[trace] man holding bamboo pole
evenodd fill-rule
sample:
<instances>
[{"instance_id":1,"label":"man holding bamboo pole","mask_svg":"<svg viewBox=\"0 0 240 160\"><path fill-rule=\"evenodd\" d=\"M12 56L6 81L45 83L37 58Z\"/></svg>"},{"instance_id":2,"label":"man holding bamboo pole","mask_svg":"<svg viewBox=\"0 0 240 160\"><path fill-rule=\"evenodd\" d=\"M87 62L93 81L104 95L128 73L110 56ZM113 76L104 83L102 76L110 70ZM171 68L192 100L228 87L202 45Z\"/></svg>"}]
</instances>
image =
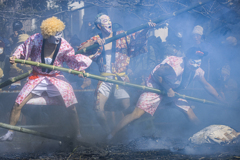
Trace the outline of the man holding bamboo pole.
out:
<instances>
[{"instance_id":1,"label":"man holding bamboo pole","mask_svg":"<svg viewBox=\"0 0 240 160\"><path fill-rule=\"evenodd\" d=\"M130 58L146 52L146 45L148 28L143 30L124 37L113 42L103 45L105 43L105 39L107 39L119 34L125 32L123 31L112 32L112 23L110 19L107 15L101 13L96 16L95 23L96 27L101 31L101 34L93 37L89 40L83 43L79 47L79 51L96 43L100 45L100 46L94 50L88 51L86 54L94 61L98 64L101 76L108 78L129 82L129 79L126 73L128 66L130 62ZM130 106L130 97L124 88L117 85L110 83L99 81L96 91L96 100L95 109L98 120L101 125L108 134L110 132L104 112L104 107L107 100L110 94L113 93L115 98L121 101L124 111ZM150 22L149 21L149 27L153 27L157 24Z\"/></svg>"},{"instance_id":2,"label":"man holding bamboo pole","mask_svg":"<svg viewBox=\"0 0 240 160\"><path fill-rule=\"evenodd\" d=\"M222 98L214 88L208 83L204 77L204 71L200 68L201 60L207 54L196 47L191 47L187 52L185 57L180 57L172 56L168 57L155 67L146 82L146 86L150 87L165 91L168 95L166 96L155 93L149 92L143 92L138 101L134 111L130 114L126 115L115 128L107 138L109 140L119 131L125 126L131 122L141 117L146 112L153 116L160 103L162 104L163 99L165 103L173 102L174 106L181 110L187 117L190 121L196 124L200 121L198 119L185 99L175 97L175 94L179 94L175 91L186 88L190 82L194 79L198 80L208 92L212 95L218 100L224 103L224 98Z\"/></svg>"},{"instance_id":3,"label":"man holding bamboo pole","mask_svg":"<svg viewBox=\"0 0 240 160\"><path fill-rule=\"evenodd\" d=\"M28 78L28 81L20 92L16 100L11 113L10 121L10 125L16 125L20 115L22 107L26 104L45 105L65 105L73 130L73 134L74 138L81 137L80 132L78 116L74 104L78 103L73 90L73 89L61 73L60 71L52 70L43 68L36 66L32 66L33 71ZM51 17L43 21L41 27L41 34L39 33L35 34L31 36L22 44L17 48L13 55L10 59L10 63L14 63L15 58L27 60L29 57L33 61L41 63L50 64L54 66L62 66L64 61L72 70L82 71L90 66L92 60L86 56L80 54L76 55L75 54L74 50L65 39L62 38L63 31L65 27L64 23L60 20L55 17ZM0 137L0 140L4 141L13 139L13 131L9 130L4 136ZM83 76L79 75L81 77Z\"/></svg>"}]
</instances>

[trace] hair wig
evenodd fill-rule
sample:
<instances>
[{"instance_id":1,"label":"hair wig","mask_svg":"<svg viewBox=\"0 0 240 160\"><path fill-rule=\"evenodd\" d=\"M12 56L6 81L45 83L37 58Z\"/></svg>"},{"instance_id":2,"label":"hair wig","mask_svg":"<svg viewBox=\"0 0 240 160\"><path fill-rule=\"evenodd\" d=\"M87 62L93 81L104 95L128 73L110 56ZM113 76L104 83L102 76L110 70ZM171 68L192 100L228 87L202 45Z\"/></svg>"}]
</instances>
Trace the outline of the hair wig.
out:
<instances>
[{"instance_id":1,"label":"hair wig","mask_svg":"<svg viewBox=\"0 0 240 160\"><path fill-rule=\"evenodd\" d=\"M53 16L53 17L47 19L43 21L40 28L41 28L41 32L43 36L44 39L46 39L50 37L51 36L55 36L56 33L64 30L65 26L63 22L59 19L58 18Z\"/></svg>"}]
</instances>

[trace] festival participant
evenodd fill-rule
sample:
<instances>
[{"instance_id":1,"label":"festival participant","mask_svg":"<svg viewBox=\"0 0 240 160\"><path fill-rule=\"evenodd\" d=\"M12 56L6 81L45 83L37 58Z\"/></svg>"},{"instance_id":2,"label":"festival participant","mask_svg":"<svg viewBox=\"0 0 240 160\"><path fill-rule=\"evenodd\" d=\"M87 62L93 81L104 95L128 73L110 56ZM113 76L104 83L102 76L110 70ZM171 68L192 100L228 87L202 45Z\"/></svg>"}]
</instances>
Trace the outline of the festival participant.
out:
<instances>
[{"instance_id":1,"label":"festival participant","mask_svg":"<svg viewBox=\"0 0 240 160\"><path fill-rule=\"evenodd\" d=\"M95 61L98 65L101 76L108 78L121 80L127 82L129 81L126 71L128 70L128 66L130 62L130 58L146 52L146 41L148 29L143 30L139 32L131 34L116 41L103 45L106 39L110 38L113 36L123 33L124 31L113 32L112 27L112 23L108 15L101 13L96 16L95 23L96 26L102 33L93 37L89 40L83 43L79 46L79 50L83 49L96 43L97 43L101 46L95 50L90 51L87 53L91 59ZM95 108L97 117L101 125L105 130L108 134L110 132L104 112L104 108L105 104L109 97L110 93L113 93L116 99L121 100L125 112L130 105L130 97L124 88L117 85L110 83L99 81L96 91L96 104ZM150 22L149 21L149 27L153 27L157 24Z\"/></svg>"},{"instance_id":2,"label":"festival participant","mask_svg":"<svg viewBox=\"0 0 240 160\"><path fill-rule=\"evenodd\" d=\"M199 81L207 91L217 99L221 101L225 101L223 99L212 86L208 83L204 77L204 71L200 68L202 56L203 57L207 54L203 52L198 48L192 46L187 52L186 57L182 57L170 56L163 60L160 64L155 67L146 82L146 86L166 91L167 95L166 96L157 94L158 93L146 92L142 93L138 101L135 109L132 113L125 116L107 138L109 140L120 130L125 126L131 122L141 117L146 112L153 116L157 108L164 98L166 101L164 102L174 102L175 106L182 110L184 114L186 114L189 120L197 124L199 121L191 108L185 99L174 97L177 90L187 87L191 80L195 79Z\"/></svg>"},{"instance_id":3,"label":"festival participant","mask_svg":"<svg viewBox=\"0 0 240 160\"><path fill-rule=\"evenodd\" d=\"M52 70L34 66L32 68L33 70L32 74L29 76L28 81L20 92L16 100L11 113L10 121L10 125L16 125L20 115L22 107L27 103L32 102L29 104L47 105L51 105L56 104L61 105L65 105L70 121L75 129L74 128L74 133L75 138L81 137L80 132L78 117L75 106L74 106L77 102L73 89L63 76L60 71ZM65 26L63 22L55 17L51 17L43 21L41 27L41 34L39 33L35 34L31 36L22 44L18 47L12 57L10 57L10 63L15 64L15 58L19 58L27 60L29 57L33 61L52 65L57 66L62 66L64 61L70 68L75 70L82 71L87 68L91 63L93 61L86 56L80 54L76 56L74 50L62 36ZM9 130L4 136L0 137L0 140L5 141L7 140L10 141L13 139L13 131ZM83 75L78 75L81 77Z\"/></svg>"},{"instance_id":4,"label":"festival participant","mask_svg":"<svg viewBox=\"0 0 240 160\"><path fill-rule=\"evenodd\" d=\"M9 77L9 71L8 73L10 66L9 62L8 64L7 62L9 58L7 54L6 56L5 45L5 43L4 42L0 40L0 83L1 83L8 79Z\"/></svg>"},{"instance_id":5,"label":"festival participant","mask_svg":"<svg viewBox=\"0 0 240 160\"><path fill-rule=\"evenodd\" d=\"M12 49L15 49L17 47L18 39L19 35L24 34L25 34L25 31L23 30L23 26L22 22L18 21L15 21L12 25L13 33L10 37L9 40L11 44Z\"/></svg>"}]
</instances>

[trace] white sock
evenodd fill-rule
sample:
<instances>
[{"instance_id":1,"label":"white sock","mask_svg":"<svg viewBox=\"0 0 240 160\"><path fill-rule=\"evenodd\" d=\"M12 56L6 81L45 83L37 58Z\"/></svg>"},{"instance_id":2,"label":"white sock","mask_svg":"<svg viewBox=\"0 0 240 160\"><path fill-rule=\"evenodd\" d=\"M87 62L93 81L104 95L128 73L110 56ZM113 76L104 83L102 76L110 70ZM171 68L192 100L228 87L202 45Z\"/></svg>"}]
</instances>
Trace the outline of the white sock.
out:
<instances>
[{"instance_id":1,"label":"white sock","mask_svg":"<svg viewBox=\"0 0 240 160\"><path fill-rule=\"evenodd\" d=\"M6 134L0 137L0 140L4 141L8 141L6 140L11 141L13 138L13 133L15 132L11 131L8 131Z\"/></svg>"},{"instance_id":2,"label":"white sock","mask_svg":"<svg viewBox=\"0 0 240 160\"><path fill-rule=\"evenodd\" d=\"M11 131L8 131L7 134L13 134L15 132Z\"/></svg>"}]
</instances>

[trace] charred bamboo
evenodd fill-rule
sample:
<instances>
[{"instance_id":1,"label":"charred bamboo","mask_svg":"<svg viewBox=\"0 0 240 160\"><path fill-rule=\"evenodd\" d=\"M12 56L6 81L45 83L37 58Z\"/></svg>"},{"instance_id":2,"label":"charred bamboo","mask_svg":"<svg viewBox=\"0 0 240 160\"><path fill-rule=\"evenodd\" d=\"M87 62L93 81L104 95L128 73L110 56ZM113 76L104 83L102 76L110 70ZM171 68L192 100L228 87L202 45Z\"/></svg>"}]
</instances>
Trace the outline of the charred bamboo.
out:
<instances>
[{"instance_id":1,"label":"charred bamboo","mask_svg":"<svg viewBox=\"0 0 240 160\"><path fill-rule=\"evenodd\" d=\"M112 83L122 85L136 88L141 89L145 91L147 91L156 93L161 94L167 94L163 92L163 91L149 87L139 85L125 82L112 79L110 79L106 77L99 76L87 73L85 73L78 71L66 68L50 65L45 64L37 62L35 62L27 60L15 59L15 62L18 63L26 64L30 65L37 66L50 69L52 70L56 70L70 73L71 74L80 75L78 74L83 74L84 77L90 78L98 80ZM195 101L209 104L222 105L222 104L211 101L205 100L206 99L201 99L184 95L178 94L176 94L177 97L184 98L186 99Z\"/></svg>"},{"instance_id":2,"label":"charred bamboo","mask_svg":"<svg viewBox=\"0 0 240 160\"><path fill-rule=\"evenodd\" d=\"M7 129L16 131L29 134L42 137L55 140L62 141L67 141L70 139L67 137L62 137L58 136L45 133L39 132L34 130L28 129L21 127L11 125L3 123L0 122L0 127L5 128Z\"/></svg>"},{"instance_id":3,"label":"charred bamboo","mask_svg":"<svg viewBox=\"0 0 240 160\"><path fill-rule=\"evenodd\" d=\"M30 71L29 71L21 75L11 78L4 82L0 83L0 88L2 88L12 84L13 83L14 83L27 77L31 74L32 70Z\"/></svg>"}]
</instances>

